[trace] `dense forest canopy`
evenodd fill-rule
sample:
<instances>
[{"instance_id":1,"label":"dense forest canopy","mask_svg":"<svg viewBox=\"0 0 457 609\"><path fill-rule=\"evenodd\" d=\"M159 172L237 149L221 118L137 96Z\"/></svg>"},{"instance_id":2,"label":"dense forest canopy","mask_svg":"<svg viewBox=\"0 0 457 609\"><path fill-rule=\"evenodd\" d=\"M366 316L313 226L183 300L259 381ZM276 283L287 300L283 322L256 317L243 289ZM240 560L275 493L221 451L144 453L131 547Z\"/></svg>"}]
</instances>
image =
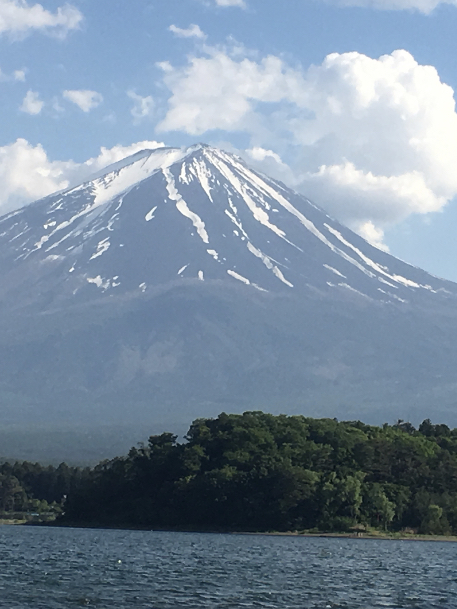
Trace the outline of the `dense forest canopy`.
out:
<instances>
[{"instance_id":1,"label":"dense forest canopy","mask_svg":"<svg viewBox=\"0 0 457 609\"><path fill-rule=\"evenodd\" d=\"M64 514L59 519L61 523L90 525L266 531L312 530L321 531L351 531L370 526L385 530L413 529L421 533L446 534L457 533L457 431L425 420L417 430L410 423L399 421L394 425L370 426L362 423L281 415L276 416L259 412L247 412L241 415L221 414L217 419L198 419L193 422L183 443L170 433L151 436L148 443L131 449L128 455L103 462L92 469L70 468L64 464L56 468L22 463L0 465L0 489L7 488L5 477L23 489L28 498L41 499L63 505ZM21 501L22 494L17 489L15 501ZM8 507L3 499L3 510Z\"/></svg>"},{"instance_id":2,"label":"dense forest canopy","mask_svg":"<svg viewBox=\"0 0 457 609\"><path fill-rule=\"evenodd\" d=\"M76 523L237 530L346 530L363 525L399 530L409 527L424 533L457 533L457 431L424 420L417 431L411 424L400 421L391 426L376 427L357 422L340 422L330 419L317 420L300 416L276 416L259 412L247 412L241 415L221 414L217 419L197 419L191 426L183 443L170 433L150 437L148 445L132 448L127 456L100 463L66 501L64 521Z\"/></svg>"}]
</instances>

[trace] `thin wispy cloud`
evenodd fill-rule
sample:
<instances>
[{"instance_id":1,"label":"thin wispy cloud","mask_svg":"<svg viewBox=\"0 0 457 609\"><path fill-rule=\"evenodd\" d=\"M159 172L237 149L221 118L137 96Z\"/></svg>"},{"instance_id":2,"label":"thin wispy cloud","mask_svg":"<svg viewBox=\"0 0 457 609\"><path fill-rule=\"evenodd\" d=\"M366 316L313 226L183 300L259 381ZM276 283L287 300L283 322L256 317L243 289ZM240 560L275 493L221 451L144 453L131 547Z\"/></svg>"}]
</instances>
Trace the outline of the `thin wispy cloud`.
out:
<instances>
[{"instance_id":1,"label":"thin wispy cloud","mask_svg":"<svg viewBox=\"0 0 457 609\"><path fill-rule=\"evenodd\" d=\"M95 91L89 90L65 90L62 95L66 99L79 107L83 112L88 113L93 109L99 106L103 101L103 96L99 93Z\"/></svg>"},{"instance_id":2,"label":"thin wispy cloud","mask_svg":"<svg viewBox=\"0 0 457 609\"><path fill-rule=\"evenodd\" d=\"M333 4L337 6L348 7L365 7L380 10L415 10L425 14L429 14L440 5L452 5L457 6L457 0L332 0L328 0Z\"/></svg>"},{"instance_id":3,"label":"thin wispy cloud","mask_svg":"<svg viewBox=\"0 0 457 609\"><path fill-rule=\"evenodd\" d=\"M171 32L176 36L182 38L189 38L206 39L205 33L201 30L199 26L195 24L191 24L188 28L180 28L172 24L168 28L170 32Z\"/></svg>"},{"instance_id":4,"label":"thin wispy cloud","mask_svg":"<svg viewBox=\"0 0 457 609\"><path fill-rule=\"evenodd\" d=\"M139 95L133 91L128 91L127 94L130 99L134 102L133 106L131 109L131 113L136 123L141 122L142 120L152 116L155 108L155 104L154 100L152 96L144 96Z\"/></svg>"},{"instance_id":5,"label":"thin wispy cloud","mask_svg":"<svg viewBox=\"0 0 457 609\"><path fill-rule=\"evenodd\" d=\"M235 7L246 8L247 5L245 0L213 0L214 4L221 7Z\"/></svg>"}]
</instances>

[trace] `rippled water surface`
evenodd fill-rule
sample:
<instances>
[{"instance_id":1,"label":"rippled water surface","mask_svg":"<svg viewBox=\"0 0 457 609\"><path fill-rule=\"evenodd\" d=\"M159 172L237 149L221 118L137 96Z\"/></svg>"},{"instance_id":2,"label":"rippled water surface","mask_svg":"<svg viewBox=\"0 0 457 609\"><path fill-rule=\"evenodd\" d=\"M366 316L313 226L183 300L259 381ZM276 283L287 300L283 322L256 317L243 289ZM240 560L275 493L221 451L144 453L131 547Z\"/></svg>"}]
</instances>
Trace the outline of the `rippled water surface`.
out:
<instances>
[{"instance_id":1,"label":"rippled water surface","mask_svg":"<svg viewBox=\"0 0 457 609\"><path fill-rule=\"evenodd\" d=\"M457 608L457 543L418 542L180 533L42 528L3 526L0 530L0 607L57 609L82 606L98 608L224 608L308 609L364 608Z\"/></svg>"}]
</instances>

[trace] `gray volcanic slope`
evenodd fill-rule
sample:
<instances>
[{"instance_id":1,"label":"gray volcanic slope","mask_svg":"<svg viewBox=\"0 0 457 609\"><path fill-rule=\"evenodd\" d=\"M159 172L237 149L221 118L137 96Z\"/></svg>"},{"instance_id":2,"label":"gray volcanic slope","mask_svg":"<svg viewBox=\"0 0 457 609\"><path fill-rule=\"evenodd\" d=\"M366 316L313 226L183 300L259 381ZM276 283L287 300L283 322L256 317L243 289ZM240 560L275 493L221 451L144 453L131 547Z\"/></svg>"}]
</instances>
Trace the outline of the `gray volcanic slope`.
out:
<instances>
[{"instance_id":1,"label":"gray volcanic slope","mask_svg":"<svg viewBox=\"0 0 457 609\"><path fill-rule=\"evenodd\" d=\"M457 381L457 285L432 276L373 247L297 193L246 166L239 157L200 144L185 150L165 148L143 151L107 168L80 186L50 196L0 218L0 454L28 458L94 459L121 450L152 433L167 429L184 432L193 417L253 409L380 422L403 418L416 422L427 417L457 425L456 393Z\"/></svg>"}]
</instances>

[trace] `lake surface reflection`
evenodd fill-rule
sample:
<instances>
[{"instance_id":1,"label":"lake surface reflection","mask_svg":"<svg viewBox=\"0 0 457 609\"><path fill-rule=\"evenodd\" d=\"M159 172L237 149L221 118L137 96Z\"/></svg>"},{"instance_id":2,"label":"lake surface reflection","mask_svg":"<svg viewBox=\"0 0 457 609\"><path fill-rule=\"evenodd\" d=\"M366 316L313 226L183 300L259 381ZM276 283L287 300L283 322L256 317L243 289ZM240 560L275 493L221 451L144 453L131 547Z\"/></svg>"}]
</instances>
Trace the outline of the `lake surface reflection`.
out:
<instances>
[{"instance_id":1,"label":"lake surface reflection","mask_svg":"<svg viewBox=\"0 0 457 609\"><path fill-rule=\"evenodd\" d=\"M457 608L457 544L441 542L415 542L209 534L45 528L2 526L0 530L0 608L58 609L80 606L123 609L139 607L154 609L187 607L200 609L257 608L276 609L435 608Z\"/></svg>"}]
</instances>

